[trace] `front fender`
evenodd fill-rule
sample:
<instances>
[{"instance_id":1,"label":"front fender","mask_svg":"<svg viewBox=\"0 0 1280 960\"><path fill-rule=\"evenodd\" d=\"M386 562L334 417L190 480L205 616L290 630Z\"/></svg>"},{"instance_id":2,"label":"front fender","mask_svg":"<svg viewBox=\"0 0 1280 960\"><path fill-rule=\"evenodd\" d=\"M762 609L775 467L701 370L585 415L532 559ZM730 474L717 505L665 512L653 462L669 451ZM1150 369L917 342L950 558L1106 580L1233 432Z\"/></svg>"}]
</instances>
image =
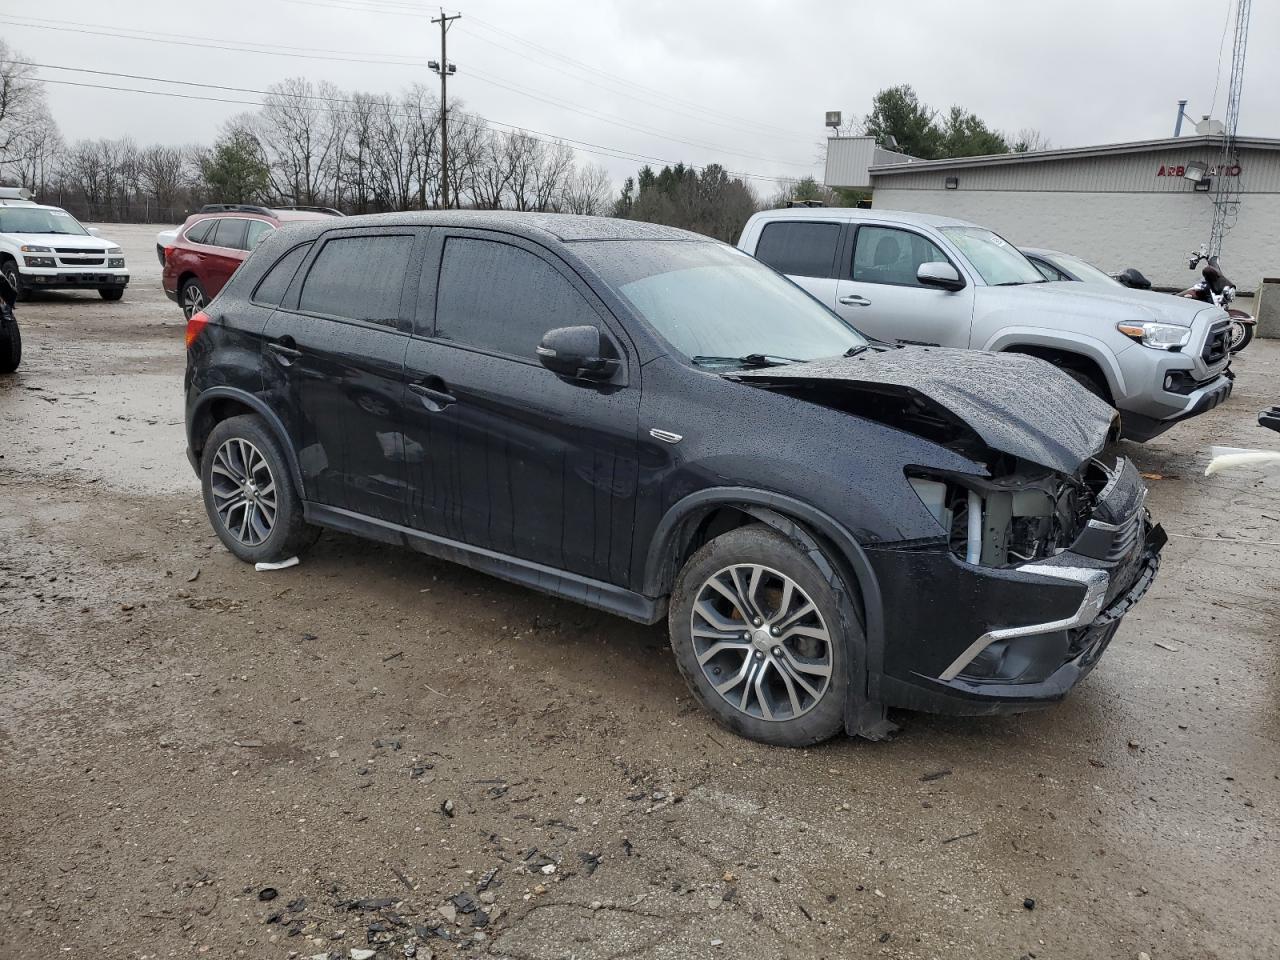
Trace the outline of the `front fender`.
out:
<instances>
[{"instance_id":1,"label":"front fender","mask_svg":"<svg viewBox=\"0 0 1280 960\"><path fill-rule=\"evenodd\" d=\"M999 352L1014 350L1022 346L1042 347L1086 357L1095 362L1103 374L1114 397L1128 396L1129 391L1114 349L1102 340L1084 334L1073 334L1068 337L1040 327L1011 326L1002 328L995 333L980 347L984 350Z\"/></svg>"}]
</instances>

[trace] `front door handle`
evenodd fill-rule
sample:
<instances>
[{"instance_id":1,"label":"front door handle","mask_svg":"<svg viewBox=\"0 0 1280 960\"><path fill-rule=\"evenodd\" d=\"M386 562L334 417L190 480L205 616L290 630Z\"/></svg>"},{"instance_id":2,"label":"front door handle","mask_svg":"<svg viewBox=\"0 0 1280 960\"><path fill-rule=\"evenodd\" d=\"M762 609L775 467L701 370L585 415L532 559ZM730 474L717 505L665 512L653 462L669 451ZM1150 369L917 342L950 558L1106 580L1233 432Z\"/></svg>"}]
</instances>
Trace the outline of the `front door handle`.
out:
<instances>
[{"instance_id":1,"label":"front door handle","mask_svg":"<svg viewBox=\"0 0 1280 960\"><path fill-rule=\"evenodd\" d=\"M871 305L871 301L859 295L850 295L838 298L838 302L843 305L850 306L854 305L861 306L867 306Z\"/></svg>"},{"instance_id":2,"label":"front door handle","mask_svg":"<svg viewBox=\"0 0 1280 960\"><path fill-rule=\"evenodd\" d=\"M302 352L296 348L296 344L293 338L287 336L275 341L271 341L266 344L266 349L273 354L276 360L283 366L290 366L293 362L302 357Z\"/></svg>"},{"instance_id":3,"label":"front door handle","mask_svg":"<svg viewBox=\"0 0 1280 960\"><path fill-rule=\"evenodd\" d=\"M423 398L424 405L433 412L438 412L442 410L456 402L456 397L443 388L444 382L435 376L426 380L409 383L408 387L410 391Z\"/></svg>"}]
</instances>

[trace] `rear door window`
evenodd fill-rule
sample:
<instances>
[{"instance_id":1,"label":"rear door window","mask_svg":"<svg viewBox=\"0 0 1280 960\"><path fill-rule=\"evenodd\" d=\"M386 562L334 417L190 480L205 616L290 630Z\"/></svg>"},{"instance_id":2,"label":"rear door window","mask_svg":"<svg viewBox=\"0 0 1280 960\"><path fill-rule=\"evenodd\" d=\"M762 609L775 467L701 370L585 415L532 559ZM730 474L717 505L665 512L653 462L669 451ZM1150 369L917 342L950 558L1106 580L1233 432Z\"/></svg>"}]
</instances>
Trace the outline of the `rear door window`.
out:
<instances>
[{"instance_id":1,"label":"rear door window","mask_svg":"<svg viewBox=\"0 0 1280 960\"><path fill-rule=\"evenodd\" d=\"M311 249L312 244L308 242L290 250L274 264L260 282L252 300L257 303L269 306L279 306L282 301L297 270Z\"/></svg>"},{"instance_id":2,"label":"rear door window","mask_svg":"<svg viewBox=\"0 0 1280 960\"><path fill-rule=\"evenodd\" d=\"M788 275L827 279L833 275L841 227L839 223L776 221L765 224L756 248L756 257L780 272Z\"/></svg>"},{"instance_id":3,"label":"rear door window","mask_svg":"<svg viewBox=\"0 0 1280 960\"><path fill-rule=\"evenodd\" d=\"M248 225L245 243L245 249L251 251L275 229L270 223L262 220L249 220Z\"/></svg>"},{"instance_id":4,"label":"rear door window","mask_svg":"<svg viewBox=\"0 0 1280 960\"><path fill-rule=\"evenodd\" d=\"M206 242L219 247L231 249L245 249L245 240L248 221L242 218L222 218L218 222L212 238Z\"/></svg>"},{"instance_id":5,"label":"rear door window","mask_svg":"<svg viewBox=\"0 0 1280 960\"><path fill-rule=\"evenodd\" d=\"M857 232L853 262L852 279L860 282L910 286L920 286L917 277L918 266L930 262L949 262L945 254L932 242L919 234L899 229L874 226L860 226Z\"/></svg>"},{"instance_id":6,"label":"rear door window","mask_svg":"<svg viewBox=\"0 0 1280 960\"><path fill-rule=\"evenodd\" d=\"M600 319L584 296L554 266L528 250L503 242L465 237L449 237L445 243L438 285L435 336L518 358L536 359L536 348L550 329L573 326L600 326Z\"/></svg>"},{"instance_id":7,"label":"rear door window","mask_svg":"<svg viewBox=\"0 0 1280 960\"><path fill-rule=\"evenodd\" d=\"M413 235L369 235L334 238L326 242L308 272L300 294L299 309L305 312L394 326L398 323L405 277L414 243Z\"/></svg>"}]
</instances>

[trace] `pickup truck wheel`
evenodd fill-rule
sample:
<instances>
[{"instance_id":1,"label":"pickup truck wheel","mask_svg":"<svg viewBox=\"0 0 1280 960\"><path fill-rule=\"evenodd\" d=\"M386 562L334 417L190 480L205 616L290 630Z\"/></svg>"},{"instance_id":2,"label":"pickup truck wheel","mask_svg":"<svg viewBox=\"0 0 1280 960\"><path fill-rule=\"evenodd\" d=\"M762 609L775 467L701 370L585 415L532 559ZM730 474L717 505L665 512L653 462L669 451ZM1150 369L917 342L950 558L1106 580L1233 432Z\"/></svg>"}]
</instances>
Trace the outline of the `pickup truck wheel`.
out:
<instances>
[{"instance_id":1,"label":"pickup truck wheel","mask_svg":"<svg viewBox=\"0 0 1280 960\"><path fill-rule=\"evenodd\" d=\"M773 745L799 747L823 742L842 729L848 685L847 644L856 638L841 636L843 619L835 591L813 560L787 537L763 525L752 525L731 530L702 546L682 568L672 592L669 620L670 636L678 667L695 695L720 723L741 736Z\"/></svg>"},{"instance_id":2,"label":"pickup truck wheel","mask_svg":"<svg viewBox=\"0 0 1280 960\"><path fill-rule=\"evenodd\" d=\"M98 289L100 296L104 301L117 301L121 300L124 294L124 288L120 287Z\"/></svg>"},{"instance_id":3,"label":"pickup truck wheel","mask_svg":"<svg viewBox=\"0 0 1280 960\"><path fill-rule=\"evenodd\" d=\"M10 284L17 292L17 300L21 302L28 299L28 294L24 287L20 281L20 275L15 262L11 260L6 260L0 268L7 278Z\"/></svg>"},{"instance_id":4,"label":"pickup truck wheel","mask_svg":"<svg viewBox=\"0 0 1280 960\"><path fill-rule=\"evenodd\" d=\"M180 290L179 299L185 318L189 320L196 313L203 309L209 300L201 283L195 279L188 279L182 286Z\"/></svg>"},{"instance_id":5,"label":"pickup truck wheel","mask_svg":"<svg viewBox=\"0 0 1280 960\"><path fill-rule=\"evenodd\" d=\"M294 488L290 471L279 442L257 416L245 415L225 419L213 428L203 448L200 474L204 502L211 525L228 550L245 562L277 562L298 555L314 542L320 531L304 521L302 503Z\"/></svg>"},{"instance_id":6,"label":"pickup truck wheel","mask_svg":"<svg viewBox=\"0 0 1280 960\"><path fill-rule=\"evenodd\" d=\"M20 364L21 360L22 345L20 331L16 319L0 326L0 375L14 372Z\"/></svg>"},{"instance_id":7,"label":"pickup truck wheel","mask_svg":"<svg viewBox=\"0 0 1280 960\"><path fill-rule=\"evenodd\" d=\"M1105 402L1110 403L1104 386L1098 382L1097 378L1088 372L1066 366L1059 366L1060 370L1078 383L1087 390Z\"/></svg>"}]
</instances>

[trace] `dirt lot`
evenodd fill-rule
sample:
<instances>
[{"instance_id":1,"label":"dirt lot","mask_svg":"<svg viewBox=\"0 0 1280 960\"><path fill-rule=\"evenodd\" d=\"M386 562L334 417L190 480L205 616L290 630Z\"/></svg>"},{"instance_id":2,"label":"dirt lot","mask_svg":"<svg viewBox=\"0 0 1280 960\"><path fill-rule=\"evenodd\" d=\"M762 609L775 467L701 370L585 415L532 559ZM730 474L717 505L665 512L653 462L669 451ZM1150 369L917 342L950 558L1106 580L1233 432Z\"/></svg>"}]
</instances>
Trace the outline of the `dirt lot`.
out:
<instances>
[{"instance_id":1,"label":"dirt lot","mask_svg":"<svg viewBox=\"0 0 1280 960\"><path fill-rule=\"evenodd\" d=\"M297 569L260 574L232 559L209 530L183 450L181 318L159 290L151 227L110 227L136 273L123 303L72 293L21 306L28 359L0 390L0 958L343 957L377 946L377 957L662 958L1255 958L1280 956L1280 763L1278 759L1280 482L1253 472L1202 477L1209 443L1263 446L1278 439L1254 425L1257 410L1280 399L1280 343L1258 342L1237 362L1238 390L1229 404L1145 447L1122 445L1152 479L1150 507L1173 535L1161 576L1093 675L1066 702L1043 714L967 721L903 714L893 742L836 741L805 753L765 748L725 734L689 701L659 627L644 628L413 554L328 533Z\"/></svg>"}]
</instances>

